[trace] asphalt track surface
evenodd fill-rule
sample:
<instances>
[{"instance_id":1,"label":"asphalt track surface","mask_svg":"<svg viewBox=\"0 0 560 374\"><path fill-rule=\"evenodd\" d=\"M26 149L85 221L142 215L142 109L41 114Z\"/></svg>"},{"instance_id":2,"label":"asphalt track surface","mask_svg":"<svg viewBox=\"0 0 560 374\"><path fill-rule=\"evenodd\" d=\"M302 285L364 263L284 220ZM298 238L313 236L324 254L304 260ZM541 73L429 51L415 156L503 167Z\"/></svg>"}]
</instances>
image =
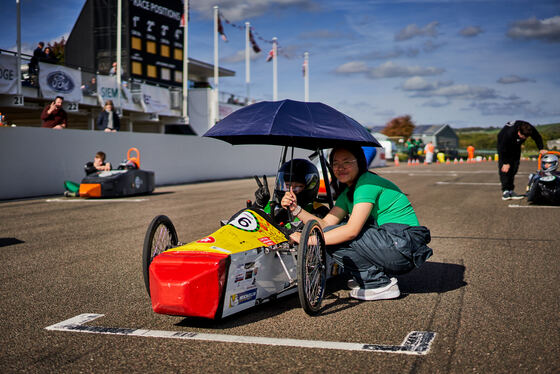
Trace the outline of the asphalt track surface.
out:
<instances>
[{"instance_id":1,"label":"asphalt track surface","mask_svg":"<svg viewBox=\"0 0 560 374\"><path fill-rule=\"evenodd\" d=\"M560 224L560 208L529 206L525 200L501 201L496 163L389 167L375 170L393 181L410 197L421 223L431 229L433 256L423 267L398 278L402 296L395 300L361 302L351 299L342 282L331 282L321 315L312 318L304 313L295 294L218 322L154 314L142 280L141 251L146 228L154 216L163 213L172 219L183 242L198 239L216 230L219 222L241 208L257 187L253 179L161 187L153 195L107 201L68 199L59 196L0 202L0 266L1 272L0 373L90 372L281 373L472 373L558 373L560 369L560 302L558 257ZM318 347L280 346L269 343L288 338L308 342L358 343L399 347L412 330L436 333L423 355L404 354L397 349L387 352ZM46 330L50 326L87 312L104 315L85 324L93 332L113 332L109 334ZM188 336L230 336L233 342L125 335L135 329L164 331ZM516 181L518 192L523 192L529 173L535 169L535 162L522 162ZM262 344L239 342L246 337L271 338Z\"/></svg>"}]
</instances>

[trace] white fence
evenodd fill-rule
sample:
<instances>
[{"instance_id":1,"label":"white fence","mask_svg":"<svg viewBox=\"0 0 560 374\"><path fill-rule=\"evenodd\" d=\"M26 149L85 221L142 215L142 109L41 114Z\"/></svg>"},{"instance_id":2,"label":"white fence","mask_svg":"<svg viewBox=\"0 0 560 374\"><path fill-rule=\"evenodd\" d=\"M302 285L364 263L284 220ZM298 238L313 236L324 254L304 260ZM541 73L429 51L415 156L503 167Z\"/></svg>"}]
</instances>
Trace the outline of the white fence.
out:
<instances>
[{"instance_id":1,"label":"white fence","mask_svg":"<svg viewBox=\"0 0 560 374\"><path fill-rule=\"evenodd\" d=\"M107 154L107 160L115 165L123 161L129 148L135 147L140 150L141 169L155 171L156 186L203 181L248 177L257 174L275 175L282 147L257 145L233 146L218 140L194 136L132 133L128 132L114 133L95 132L78 130L55 130L43 128L9 127L0 127L0 200L60 194L64 191L63 184L65 180L80 182L84 175L83 166L88 161L92 161L96 152L101 150ZM298 157L308 156L312 151L298 150Z\"/></svg>"}]
</instances>

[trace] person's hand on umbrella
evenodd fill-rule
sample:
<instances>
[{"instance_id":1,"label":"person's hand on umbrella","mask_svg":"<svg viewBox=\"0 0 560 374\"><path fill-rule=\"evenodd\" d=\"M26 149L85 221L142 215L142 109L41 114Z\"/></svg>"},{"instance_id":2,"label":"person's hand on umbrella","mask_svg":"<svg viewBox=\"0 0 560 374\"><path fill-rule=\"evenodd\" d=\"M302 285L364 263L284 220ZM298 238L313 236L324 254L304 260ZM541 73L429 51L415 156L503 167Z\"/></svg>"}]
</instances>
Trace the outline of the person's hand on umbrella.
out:
<instances>
[{"instance_id":1,"label":"person's hand on umbrella","mask_svg":"<svg viewBox=\"0 0 560 374\"><path fill-rule=\"evenodd\" d=\"M263 180L262 184L260 180L258 176L254 176L258 186L258 188L255 192L255 205L259 208L263 209L268 203L270 199L270 194L266 176L264 174L263 176Z\"/></svg>"}]
</instances>

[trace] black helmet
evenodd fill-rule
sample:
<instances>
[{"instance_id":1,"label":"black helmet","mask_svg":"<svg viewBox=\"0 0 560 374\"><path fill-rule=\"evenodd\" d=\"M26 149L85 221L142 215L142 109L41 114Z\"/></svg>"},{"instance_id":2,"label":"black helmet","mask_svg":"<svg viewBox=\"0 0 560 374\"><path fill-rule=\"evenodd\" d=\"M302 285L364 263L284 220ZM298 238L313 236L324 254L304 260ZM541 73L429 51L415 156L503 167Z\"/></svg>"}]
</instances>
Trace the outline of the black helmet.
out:
<instances>
[{"instance_id":1,"label":"black helmet","mask_svg":"<svg viewBox=\"0 0 560 374\"><path fill-rule=\"evenodd\" d=\"M286 183L295 182L305 185L302 190L296 193L298 205L304 207L313 201L317 195L320 183L320 179L318 169L311 162L304 159L294 159L283 164L279 170L276 180L276 194L278 199L281 200L285 192L290 190Z\"/></svg>"}]
</instances>

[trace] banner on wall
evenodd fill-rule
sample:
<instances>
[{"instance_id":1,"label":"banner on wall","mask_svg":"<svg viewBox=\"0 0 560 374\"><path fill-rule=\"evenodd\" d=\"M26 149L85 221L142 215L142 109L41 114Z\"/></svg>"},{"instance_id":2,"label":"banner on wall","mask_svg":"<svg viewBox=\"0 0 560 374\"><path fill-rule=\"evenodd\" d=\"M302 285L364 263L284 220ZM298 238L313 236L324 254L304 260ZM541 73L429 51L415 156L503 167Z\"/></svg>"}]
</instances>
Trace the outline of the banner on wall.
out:
<instances>
[{"instance_id":1,"label":"banner on wall","mask_svg":"<svg viewBox=\"0 0 560 374\"><path fill-rule=\"evenodd\" d=\"M144 84L141 85L142 94L142 98L145 108L146 112L151 113L162 115L173 115L173 112L171 110L170 93L168 89L160 87Z\"/></svg>"},{"instance_id":2,"label":"banner on wall","mask_svg":"<svg viewBox=\"0 0 560 374\"><path fill-rule=\"evenodd\" d=\"M96 79L97 85L97 94L101 97L103 104L107 100L112 100L115 107L120 107L127 110L133 110L137 111L141 109L133 103L132 95L129 89L123 84L121 88L121 96L119 101L118 92L118 85L117 80L115 76L97 75Z\"/></svg>"},{"instance_id":3,"label":"banner on wall","mask_svg":"<svg viewBox=\"0 0 560 374\"><path fill-rule=\"evenodd\" d=\"M0 54L0 94L17 94L17 59L15 56L5 55Z\"/></svg>"},{"instance_id":4,"label":"banner on wall","mask_svg":"<svg viewBox=\"0 0 560 374\"><path fill-rule=\"evenodd\" d=\"M63 96L65 101L74 102L80 102L82 98L81 83L81 72L78 70L59 65L55 65L41 62L39 64L39 83L42 95L44 98L53 99L57 96Z\"/></svg>"}]
</instances>

